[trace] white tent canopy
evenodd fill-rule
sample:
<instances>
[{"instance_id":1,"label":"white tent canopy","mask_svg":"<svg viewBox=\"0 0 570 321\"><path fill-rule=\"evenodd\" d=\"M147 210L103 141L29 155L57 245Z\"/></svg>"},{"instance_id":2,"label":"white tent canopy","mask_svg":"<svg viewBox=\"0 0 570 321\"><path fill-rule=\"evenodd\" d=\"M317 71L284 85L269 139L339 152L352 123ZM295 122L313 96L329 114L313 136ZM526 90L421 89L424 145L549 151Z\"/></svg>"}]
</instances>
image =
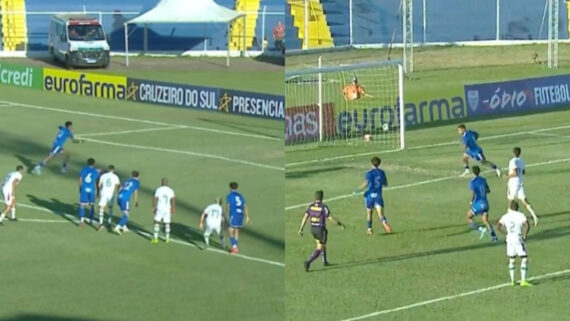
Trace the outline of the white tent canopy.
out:
<instances>
[{"instance_id":1,"label":"white tent canopy","mask_svg":"<svg viewBox=\"0 0 570 321\"><path fill-rule=\"evenodd\" d=\"M125 33L126 65L128 66L128 24L170 23L227 23L229 28L229 23L240 17L245 17L245 14L219 5L212 0L161 0L155 7L143 14L124 23ZM227 63L229 66L229 31L228 29L228 48ZM244 30L245 28L245 20L244 22Z\"/></svg>"}]
</instances>

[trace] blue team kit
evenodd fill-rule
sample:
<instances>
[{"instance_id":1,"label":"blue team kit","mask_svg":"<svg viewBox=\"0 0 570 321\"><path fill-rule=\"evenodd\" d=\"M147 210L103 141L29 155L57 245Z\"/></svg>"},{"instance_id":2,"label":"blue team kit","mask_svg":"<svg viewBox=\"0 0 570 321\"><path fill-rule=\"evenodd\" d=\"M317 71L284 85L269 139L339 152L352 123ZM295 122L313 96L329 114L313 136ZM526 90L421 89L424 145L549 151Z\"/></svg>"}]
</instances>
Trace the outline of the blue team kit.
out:
<instances>
[{"instance_id":1,"label":"blue team kit","mask_svg":"<svg viewBox=\"0 0 570 321\"><path fill-rule=\"evenodd\" d=\"M367 182L367 188L364 194L365 207L368 209L372 209L377 206L384 207L384 204L382 196L382 188L386 183L386 176L384 171L378 168L374 168L365 173L365 178Z\"/></svg>"},{"instance_id":2,"label":"blue team kit","mask_svg":"<svg viewBox=\"0 0 570 321\"><path fill-rule=\"evenodd\" d=\"M133 178L129 178L124 182L119 191L117 199L117 204L121 211L128 211L130 207L129 201L131 196L135 190L139 189L139 183L138 179Z\"/></svg>"},{"instance_id":3,"label":"blue team kit","mask_svg":"<svg viewBox=\"0 0 570 321\"><path fill-rule=\"evenodd\" d=\"M245 201L244 197L237 191L232 191L226 196L226 201L229 207L229 223L230 227L235 228L242 228L243 224L244 211Z\"/></svg>"},{"instance_id":4,"label":"blue team kit","mask_svg":"<svg viewBox=\"0 0 570 321\"><path fill-rule=\"evenodd\" d=\"M469 188L473 193L473 197L471 205L471 211L473 215L480 215L489 212L489 206L488 202L487 197L488 186L486 181L483 177L477 176L471 180L470 180L469 184Z\"/></svg>"},{"instance_id":5,"label":"blue team kit","mask_svg":"<svg viewBox=\"0 0 570 321\"><path fill-rule=\"evenodd\" d=\"M99 171L95 168L90 166L86 166L81 169L80 174L81 183L80 188L79 203L95 203L96 186L96 182L99 176Z\"/></svg>"},{"instance_id":6,"label":"blue team kit","mask_svg":"<svg viewBox=\"0 0 570 321\"><path fill-rule=\"evenodd\" d=\"M481 162L484 158L483 151L478 145L476 142L479 136L477 132L469 130L467 130L461 137L462 144L465 145L465 154L471 158Z\"/></svg>"},{"instance_id":7,"label":"blue team kit","mask_svg":"<svg viewBox=\"0 0 570 321\"><path fill-rule=\"evenodd\" d=\"M73 135L69 129L64 126L59 126L58 129L58 133L53 142L50 150L50 154L58 154L62 152L63 151L63 147L68 138L72 138L73 140Z\"/></svg>"}]
</instances>

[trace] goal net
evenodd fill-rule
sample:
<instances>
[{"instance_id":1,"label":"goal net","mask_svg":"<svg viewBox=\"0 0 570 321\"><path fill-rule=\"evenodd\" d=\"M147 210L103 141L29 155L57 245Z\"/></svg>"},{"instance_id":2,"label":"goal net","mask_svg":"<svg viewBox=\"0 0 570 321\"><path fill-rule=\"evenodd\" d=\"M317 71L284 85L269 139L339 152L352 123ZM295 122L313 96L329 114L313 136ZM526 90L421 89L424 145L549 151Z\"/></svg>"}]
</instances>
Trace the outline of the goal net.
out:
<instances>
[{"instance_id":1,"label":"goal net","mask_svg":"<svg viewBox=\"0 0 570 321\"><path fill-rule=\"evenodd\" d=\"M404 131L403 74L401 61L382 61L354 64L322 67L319 60L319 67L285 71L286 119L286 145L327 144L336 144L351 145L370 144L385 150L404 149Z\"/></svg>"}]
</instances>

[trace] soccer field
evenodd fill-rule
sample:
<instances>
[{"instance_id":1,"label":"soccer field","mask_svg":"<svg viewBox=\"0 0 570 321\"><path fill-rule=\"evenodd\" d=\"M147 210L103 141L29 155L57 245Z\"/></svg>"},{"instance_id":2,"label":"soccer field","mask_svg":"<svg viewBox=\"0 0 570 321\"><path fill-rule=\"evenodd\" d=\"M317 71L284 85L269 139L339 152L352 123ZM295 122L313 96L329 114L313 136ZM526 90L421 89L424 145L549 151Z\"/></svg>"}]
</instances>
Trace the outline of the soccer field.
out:
<instances>
[{"instance_id":1,"label":"soccer field","mask_svg":"<svg viewBox=\"0 0 570 321\"><path fill-rule=\"evenodd\" d=\"M283 299L284 251L283 218L284 173L283 122L232 116L223 114L51 94L0 86L0 170L6 174L22 163L28 170L48 152L58 126L68 120L74 121L74 134L85 139L83 144L65 144L71 155L68 174L59 173L61 158L52 159L39 177L26 172L17 192L17 214L19 222L5 222L0 228L2 239L0 246L2 279L0 320L224 320L282 320L284 315ZM129 225L131 231L120 237L107 231L96 232L91 226L76 227L78 171L90 156L95 158L97 168L114 164L121 179L126 179L132 170L140 170L139 208L132 208ZM252 221L240 234L240 255L231 255L218 249L216 236L212 237L213 246L206 250L198 225L200 212L218 196L226 197L229 181L237 181L248 205ZM154 189L160 184L161 177L168 177L177 199L177 212L173 219L172 243L149 244L149 235L152 231L151 201ZM120 213L115 205L115 222Z\"/></svg>"},{"instance_id":2,"label":"soccer field","mask_svg":"<svg viewBox=\"0 0 570 321\"><path fill-rule=\"evenodd\" d=\"M570 160L570 110L554 112L490 120L468 121L467 126L481 133L480 143L489 159L506 168L513 146L522 146L522 157L526 163L525 190L540 218L539 226L531 229L527 243L529 255L529 276L534 278L532 288L510 287L505 251L504 236L494 245L486 235L482 240L468 228L465 218L471 195L467 186L468 179L458 177L462 170L456 124L406 132L407 150L384 154L373 146L353 148L338 146L312 150L288 151L286 155L286 308L287 320L423 320L432 321L455 320L497 320L505 317L509 320L570 320L565 300L570 296L570 266L564 254L570 238L570 213L567 200L570 190L567 177ZM323 269L320 259L314 262L309 273L305 272L302 264L314 249L314 242L308 231L303 238L296 235L303 212L317 189L325 189L325 204L329 205L332 215L347 225L346 231L329 225L328 258L332 266ZM380 156L390 184L384 193L386 214L394 232L390 235L385 235L376 217L373 222L375 235L366 237L363 197L352 195L352 190L362 182L364 172L369 168L372 155ZM493 223L506 211L506 181L486 169L484 175L490 184L490 218ZM313 163L309 161L323 158L333 159ZM517 262L516 278L520 274ZM315 296L320 298L315 307ZM344 158L337 157L355 154Z\"/></svg>"}]
</instances>

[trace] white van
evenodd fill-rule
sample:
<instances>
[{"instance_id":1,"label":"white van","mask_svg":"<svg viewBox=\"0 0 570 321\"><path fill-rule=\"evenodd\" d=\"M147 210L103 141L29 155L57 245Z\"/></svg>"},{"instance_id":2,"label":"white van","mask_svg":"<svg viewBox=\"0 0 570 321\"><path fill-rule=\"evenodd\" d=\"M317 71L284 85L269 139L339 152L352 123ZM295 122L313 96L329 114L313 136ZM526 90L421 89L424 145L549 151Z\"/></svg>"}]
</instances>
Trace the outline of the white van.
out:
<instances>
[{"instance_id":1,"label":"white van","mask_svg":"<svg viewBox=\"0 0 570 321\"><path fill-rule=\"evenodd\" d=\"M48 46L50 54L54 59L63 62L67 68L92 66L101 67L107 67L110 62L110 48L101 25L98 20L85 15L69 14L61 14L59 15L53 15L50 22Z\"/></svg>"}]
</instances>

